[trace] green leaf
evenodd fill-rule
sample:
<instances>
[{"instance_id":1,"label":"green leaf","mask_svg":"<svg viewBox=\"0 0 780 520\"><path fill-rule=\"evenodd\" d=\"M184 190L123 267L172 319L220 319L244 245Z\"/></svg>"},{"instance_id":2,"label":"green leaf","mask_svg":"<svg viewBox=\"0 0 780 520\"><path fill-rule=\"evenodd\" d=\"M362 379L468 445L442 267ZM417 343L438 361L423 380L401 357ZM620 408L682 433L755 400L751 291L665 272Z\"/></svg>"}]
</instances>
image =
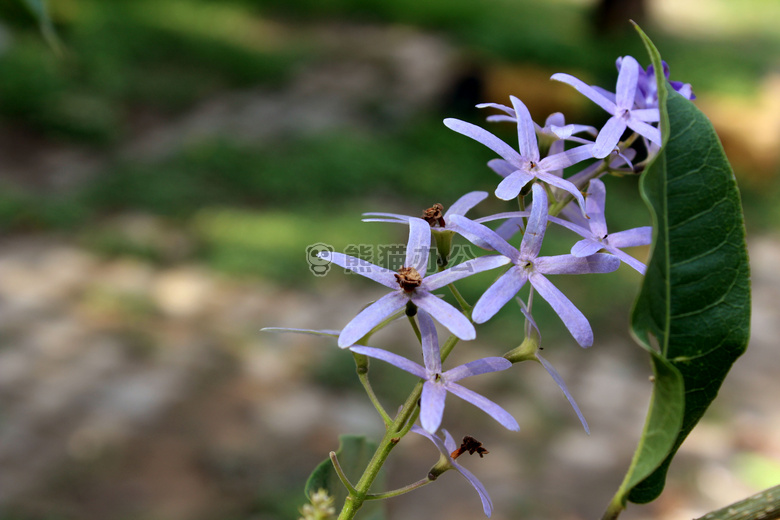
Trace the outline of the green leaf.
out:
<instances>
[{"instance_id":1,"label":"green leaf","mask_svg":"<svg viewBox=\"0 0 780 520\"><path fill-rule=\"evenodd\" d=\"M641 178L640 190L652 213L654 224L653 250L645 278L632 315L632 331L640 345L651 353L655 378L655 385L644 431L630 468L610 507L613 512L624 507L627 499L638 504L654 500L663 489L669 464L680 445L702 416L715 397L732 364L745 350L749 336L750 306L749 269L741 204L735 178L711 123L692 103L673 91L668 94L658 51L638 27L650 55L659 85L659 101L663 147Z\"/></svg>"},{"instance_id":2,"label":"green leaf","mask_svg":"<svg viewBox=\"0 0 780 520\"><path fill-rule=\"evenodd\" d=\"M354 484L366 468L377 447L375 442L367 440L365 436L353 435L339 435L339 447L336 454L340 465L345 474ZM329 457L318 465L309 477L304 488L307 497L320 489L326 489L329 495L335 498L335 504L337 512L341 507L349 493L340 480ZM361 518L375 520L380 520L384 518L384 511L380 500L366 502L361 509ZM382 479L381 473L374 483L381 485Z\"/></svg>"}]
</instances>

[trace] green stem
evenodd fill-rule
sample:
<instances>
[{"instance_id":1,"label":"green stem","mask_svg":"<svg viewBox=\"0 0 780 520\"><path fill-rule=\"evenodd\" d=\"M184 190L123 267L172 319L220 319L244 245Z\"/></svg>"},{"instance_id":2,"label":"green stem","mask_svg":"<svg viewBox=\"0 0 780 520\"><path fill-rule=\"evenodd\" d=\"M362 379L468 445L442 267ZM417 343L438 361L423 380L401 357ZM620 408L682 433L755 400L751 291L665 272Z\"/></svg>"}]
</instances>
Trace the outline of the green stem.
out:
<instances>
[{"instance_id":1,"label":"green stem","mask_svg":"<svg viewBox=\"0 0 780 520\"><path fill-rule=\"evenodd\" d=\"M461 308L468 317L471 312L472 306L468 304L468 303L462 296L458 290L453 283L449 283L448 287L459 304Z\"/></svg>"},{"instance_id":2,"label":"green stem","mask_svg":"<svg viewBox=\"0 0 780 520\"><path fill-rule=\"evenodd\" d=\"M338 520L352 520L365 500L369 499L368 491L375 480L381 468L392 450L406 432L411 428L411 424L419 411L417 404L421 395L423 382L421 379L415 386L396 417L389 426L378 447L357 484L353 488L347 487L350 492L339 515ZM446 359L459 340L452 334L441 348L442 362Z\"/></svg>"},{"instance_id":3,"label":"green stem","mask_svg":"<svg viewBox=\"0 0 780 520\"><path fill-rule=\"evenodd\" d=\"M409 492L419 488L433 481L426 477L416 482L395 490L389 491L383 493L375 494L370 494L366 496L366 500L373 500L389 498L401 495Z\"/></svg>"},{"instance_id":4,"label":"green stem","mask_svg":"<svg viewBox=\"0 0 780 520\"><path fill-rule=\"evenodd\" d=\"M373 483L390 452L400 440L399 434L409 419L421 395L423 382L419 381L410 394L401 410L386 431L376 451L372 457L359 481L346 499L338 520L351 520L367 498L369 489Z\"/></svg>"},{"instance_id":5,"label":"green stem","mask_svg":"<svg viewBox=\"0 0 780 520\"><path fill-rule=\"evenodd\" d=\"M605 512L602 517L602 520L616 520L625 508L625 506L621 500L616 496L615 496L608 506Z\"/></svg>"},{"instance_id":6,"label":"green stem","mask_svg":"<svg viewBox=\"0 0 780 520\"><path fill-rule=\"evenodd\" d=\"M379 401L369 381L367 373L358 373L358 377L366 392L371 402L384 421L386 427L392 423L392 419L386 412Z\"/></svg>"},{"instance_id":7,"label":"green stem","mask_svg":"<svg viewBox=\"0 0 780 520\"><path fill-rule=\"evenodd\" d=\"M407 316L410 323L419 342L421 343L421 333L418 326L413 316Z\"/></svg>"},{"instance_id":8,"label":"green stem","mask_svg":"<svg viewBox=\"0 0 780 520\"><path fill-rule=\"evenodd\" d=\"M340 480L350 493L354 493L355 489L343 471L341 467L337 457L336 452L332 451L329 453L329 457Z\"/></svg>"}]
</instances>

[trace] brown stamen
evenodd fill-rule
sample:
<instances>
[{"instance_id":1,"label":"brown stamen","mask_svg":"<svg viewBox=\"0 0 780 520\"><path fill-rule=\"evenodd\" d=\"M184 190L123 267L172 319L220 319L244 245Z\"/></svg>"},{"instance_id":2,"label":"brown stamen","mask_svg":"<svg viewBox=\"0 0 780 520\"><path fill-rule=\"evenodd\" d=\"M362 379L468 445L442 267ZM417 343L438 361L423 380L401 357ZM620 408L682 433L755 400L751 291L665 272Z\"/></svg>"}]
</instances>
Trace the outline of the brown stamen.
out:
<instances>
[{"instance_id":1,"label":"brown stamen","mask_svg":"<svg viewBox=\"0 0 780 520\"><path fill-rule=\"evenodd\" d=\"M486 454L490 452L483 447L482 448L482 443L470 436L465 436L460 447L451 453L451 456L454 460L464 453L474 454L475 452L482 458Z\"/></svg>"},{"instance_id":2,"label":"brown stamen","mask_svg":"<svg viewBox=\"0 0 780 520\"><path fill-rule=\"evenodd\" d=\"M444 208L442 204L436 203L431 207L423 211L422 218L432 227L438 224L441 227L445 227L446 223L443 217L444 212Z\"/></svg>"},{"instance_id":3,"label":"brown stamen","mask_svg":"<svg viewBox=\"0 0 780 520\"><path fill-rule=\"evenodd\" d=\"M422 282L422 277L414 267L403 267L397 271L399 272L394 275L402 289L406 292L412 292L415 288L420 286Z\"/></svg>"}]
</instances>

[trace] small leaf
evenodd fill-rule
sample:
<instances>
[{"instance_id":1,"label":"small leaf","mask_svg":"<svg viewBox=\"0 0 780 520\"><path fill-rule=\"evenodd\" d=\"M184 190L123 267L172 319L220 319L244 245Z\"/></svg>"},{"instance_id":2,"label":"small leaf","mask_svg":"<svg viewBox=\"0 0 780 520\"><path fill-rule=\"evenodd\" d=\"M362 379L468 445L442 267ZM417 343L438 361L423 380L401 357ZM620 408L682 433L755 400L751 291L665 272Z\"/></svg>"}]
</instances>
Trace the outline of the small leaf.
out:
<instances>
[{"instance_id":1,"label":"small leaf","mask_svg":"<svg viewBox=\"0 0 780 520\"><path fill-rule=\"evenodd\" d=\"M651 502L662 492L669 464L680 445L708 408L733 363L745 350L749 336L750 304L749 271L742 210L735 178L711 123L692 103L673 91L668 96L660 55L645 34L638 27L656 70L664 145L641 179L640 188L654 218L653 250L645 278L632 315L632 331L639 343L651 353L655 375L655 387L644 431L630 468L610 507L613 512L625 505L626 499L638 503Z\"/></svg>"},{"instance_id":2,"label":"small leaf","mask_svg":"<svg viewBox=\"0 0 780 520\"><path fill-rule=\"evenodd\" d=\"M339 447L336 453L341 468L354 485L367 466L377 447L375 442L367 440L365 436L351 435L339 435ZM329 495L335 498L334 503L338 511L343 505L348 493L339 478L329 457L318 465L307 480L304 490L307 497L320 489L326 489ZM384 511L379 500L365 503L361 510L361 518L377 520L384 518ZM381 474L375 481L375 485L381 485Z\"/></svg>"}]
</instances>

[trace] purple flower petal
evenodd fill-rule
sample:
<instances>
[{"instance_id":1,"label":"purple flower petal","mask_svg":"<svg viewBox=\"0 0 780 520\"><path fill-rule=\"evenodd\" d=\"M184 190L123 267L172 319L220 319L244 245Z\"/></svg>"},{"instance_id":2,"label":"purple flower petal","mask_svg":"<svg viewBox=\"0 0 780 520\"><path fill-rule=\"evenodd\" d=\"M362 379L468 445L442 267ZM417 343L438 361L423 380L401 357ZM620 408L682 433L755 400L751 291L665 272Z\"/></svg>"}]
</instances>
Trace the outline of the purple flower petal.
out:
<instances>
[{"instance_id":1,"label":"purple flower petal","mask_svg":"<svg viewBox=\"0 0 780 520\"><path fill-rule=\"evenodd\" d=\"M612 116L605 124L599 132L592 150L593 156L600 159L605 157L611 153L616 147L626 128L626 122L622 117L616 116Z\"/></svg>"},{"instance_id":2,"label":"purple flower petal","mask_svg":"<svg viewBox=\"0 0 780 520\"><path fill-rule=\"evenodd\" d=\"M449 383L445 386L449 392L474 405L485 412L509 430L515 431L519 431L519 425L515 419L505 410L497 404L481 395L466 388L456 383Z\"/></svg>"},{"instance_id":3,"label":"purple flower petal","mask_svg":"<svg viewBox=\"0 0 780 520\"><path fill-rule=\"evenodd\" d=\"M444 120L444 124L449 128L459 133L475 140L488 147L510 163L520 165L522 160L520 154L510 146L489 132L475 125L455 119L449 118Z\"/></svg>"},{"instance_id":4,"label":"purple flower petal","mask_svg":"<svg viewBox=\"0 0 780 520\"><path fill-rule=\"evenodd\" d=\"M633 107L634 103L638 77L639 73L639 64L632 56L625 56L622 61L617 80L616 93L616 104L618 109L629 110Z\"/></svg>"},{"instance_id":5,"label":"purple flower petal","mask_svg":"<svg viewBox=\"0 0 780 520\"><path fill-rule=\"evenodd\" d=\"M525 226L524 219L517 217L513 218L510 218L497 227L495 231L497 235L506 240L510 239L519 231L523 230Z\"/></svg>"},{"instance_id":6,"label":"purple flower petal","mask_svg":"<svg viewBox=\"0 0 780 520\"><path fill-rule=\"evenodd\" d=\"M287 333L289 332L323 336L338 337L341 331L340 330L324 329L317 330L309 329L290 328L276 327L265 327L259 330L262 332L278 332Z\"/></svg>"},{"instance_id":7,"label":"purple flower petal","mask_svg":"<svg viewBox=\"0 0 780 520\"><path fill-rule=\"evenodd\" d=\"M444 214L445 223L448 223L448 217L454 214L463 215L474 207L483 200L488 197L488 193L483 191L475 191L466 194L461 197L454 203L450 207Z\"/></svg>"},{"instance_id":8,"label":"purple flower petal","mask_svg":"<svg viewBox=\"0 0 780 520\"><path fill-rule=\"evenodd\" d=\"M559 290L541 274L537 273L531 273L529 280L540 296L546 300L561 319L566 327L580 346L585 347L591 346L593 342L593 333L588 321L585 317L563 293Z\"/></svg>"},{"instance_id":9,"label":"purple flower petal","mask_svg":"<svg viewBox=\"0 0 780 520\"><path fill-rule=\"evenodd\" d=\"M491 159L487 164L492 170L502 177L506 177L517 170L517 168L507 161L503 159Z\"/></svg>"},{"instance_id":10,"label":"purple flower petal","mask_svg":"<svg viewBox=\"0 0 780 520\"><path fill-rule=\"evenodd\" d=\"M592 179L589 184L586 206L587 214L590 219L589 226L595 237L603 238L607 236L607 227L604 214L605 208L605 198L606 196L604 183L600 180L596 179Z\"/></svg>"},{"instance_id":11,"label":"purple flower petal","mask_svg":"<svg viewBox=\"0 0 780 520\"><path fill-rule=\"evenodd\" d=\"M560 213L566 218L564 219L558 217L550 216L549 215L548 220L549 221L566 228L584 237L591 237L592 233L589 227L589 221L583 216L581 211L573 207L567 205Z\"/></svg>"},{"instance_id":12,"label":"purple flower petal","mask_svg":"<svg viewBox=\"0 0 780 520\"><path fill-rule=\"evenodd\" d=\"M444 445L447 451L446 452L447 455L451 454L458 446L452 436L445 428L441 430L444 435Z\"/></svg>"},{"instance_id":13,"label":"purple flower petal","mask_svg":"<svg viewBox=\"0 0 780 520\"><path fill-rule=\"evenodd\" d=\"M511 200L518 196L523 187L534 179L535 175L522 170L516 170L500 182L495 191L495 196L500 199L505 200Z\"/></svg>"},{"instance_id":14,"label":"purple flower petal","mask_svg":"<svg viewBox=\"0 0 780 520\"><path fill-rule=\"evenodd\" d=\"M453 334L461 340L473 340L476 336L476 331L468 318L455 308L453 306L427 291L420 291L418 288L412 296L412 302L422 309L426 311Z\"/></svg>"},{"instance_id":15,"label":"purple flower petal","mask_svg":"<svg viewBox=\"0 0 780 520\"><path fill-rule=\"evenodd\" d=\"M539 180L547 183L559 189L570 193L576 200L582 212L585 212L585 200L580 191L574 184L569 181L547 173L540 173L538 176Z\"/></svg>"},{"instance_id":16,"label":"purple flower petal","mask_svg":"<svg viewBox=\"0 0 780 520\"><path fill-rule=\"evenodd\" d=\"M384 285L392 289L397 289L399 286L394 271L373 264L365 260L341 253L328 251L323 251L318 254L319 258L329 261L343 268L350 270Z\"/></svg>"},{"instance_id":17,"label":"purple flower petal","mask_svg":"<svg viewBox=\"0 0 780 520\"><path fill-rule=\"evenodd\" d=\"M566 398L574 410L581 422L587 434L589 434L589 427L585 418L568 389L563 379L551 364L537 352L536 357L540 363L547 371L559 387L563 392Z\"/></svg>"},{"instance_id":18,"label":"purple flower petal","mask_svg":"<svg viewBox=\"0 0 780 520\"><path fill-rule=\"evenodd\" d=\"M662 145L662 137L659 129L639 120L635 118L631 118L626 122L627 126L652 142L658 145Z\"/></svg>"},{"instance_id":19,"label":"purple flower petal","mask_svg":"<svg viewBox=\"0 0 780 520\"><path fill-rule=\"evenodd\" d=\"M618 248L639 246L651 244L652 239L652 226L644 226L614 233L609 235L609 244Z\"/></svg>"},{"instance_id":20,"label":"purple flower petal","mask_svg":"<svg viewBox=\"0 0 780 520\"><path fill-rule=\"evenodd\" d=\"M424 429L431 433L435 433L438 429L442 420L444 410L447 391L443 385L434 383L429 380L423 384L420 405L420 422Z\"/></svg>"},{"instance_id":21,"label":"purple flower petal","mask_svg":"<svg viewBox=\"0 0 780 520\"><path fill-rule=\"evenodd\" d=\"M571 255L575 257L582 258L590 256L596 253L605 247L604 244L589 238L576 242L571 251Z\"/></svg>"},{"instance_id":22,"label":"purple flower petal","mask_svg":"<svg viewBox=\"0 0 780 520\"><path fill-rule=\"evenodd\" d=\"M468 240L474 242L481 241L489 244L492 248L513 261L519 258L518 250L512 246L488 227L470 220L465 217L455 215L451 218L458 232Z\"/></svg>"},{"instance_id":23,"label":"purple flower petal","mask_svg":"<svg viewBox=\"0 0 780 520\"><path fill-rule=\"evenodd\" d=\"M645 122L658 122L660 119L660 113L658 108L650 108L646 109L636 109L631 111L631 115L635 118Z\"/></svg>"},{"instance_id":24,"label":"purple flower petal","mask_svg":"<svg viewBox=\"0 0 780 520\"><path fill-rule=\"evenodd\" d=\"M424 288L430 291L436 290L453 282L474 274L499 267L510 263L510 259L504 256L490 255L475 258L449 268L444 271L430 275L423 281Z\"/></svg>"},{"instance_id":25,"label":"purple flower petal","mask_svg":"<svg viewBox=\"0 0 780 520\"><path fill-rule=\"evenodd\" d=\"M594 88L586 84L580 80L568 74L560 73L556 73L550 78L553 80L565 83L573 87L581 93L601 107L609 113L614 114L616 110L616 104L606 97L600 92Z\"/></svg>"},{"instance_id":26,"label":"purple flower petal","mask_svg":"<svg viewBox=\"0 0 780 520\"><path fill-rule=\"evenodd\" d=\"M422 379L427 379L427 374L424 368L418 364L398 355L382 349L364 346L353 346L349 349L356 353L384 361L414 375Z\"/></svg>"},{"instance_id":27,"label":"purple flower petal","mask_svg":"<svg viewBox=\"0 0 780 520\"><path fill-rule=\"evenodd\" d=\"M431 229L429 224L424 220L417 218L409 218L409 237L406 250L406 255L404 267L414 267L422 277L425 277L427 268L431 245Z\"/></svg>"},{"instance_id":28,"label":"purple flower petal","mask_svg":"<svg viewBox=\"0 0 780 520\"><path fill-rule=\"evenodd\" d=\"M405 307L408 301L408 297L403 294L400 289L384 296L361 311L356 317L352 319L342 331L339 337L338 344L339 348L346 348L353 345L366 334L385 319L397 311Z\"/></svg>"},{"instance_id":29,"label":"purple flower petal","mask_svg":"<svg viewBox=\"0 0 780 520\"><path fill-rule=\"evenodd\" d=\"M535 258L538 254L540 250L547 226L548 202L546 191L539 183L535 183L532 187L532 191L533 199L530 216L528 220L527 227L522 239L519 251L521 259Z\"/></svg>"},{"instance_id":30,"label":"purple flower petal","mask_svg":"<svg viewBox=\"0 0 780 520\"><path fill-rule=\"evenodd\" d=\"M487 517L491 516L493 507L492 502L486 490L480 481L467 469L455 461L451 461L456 470L466 478L476 490L478 493L482 502L484 512Z\"/></svg>"},{"instance_id":31,"label":"purple flower petal","mask_svg":"<svg viewBox=\"0 0 780 520\"><path fill-rule=\"evenodd\" d=\"M496 220L504 219L521 218L526 218L530 216L530 211L514 211L512 212L504 212L491 215L485 217L481 217L473 220L473 222L480 223L488 222Z\"/></svg>"},{"instance_id":32,"label":"purple flower petal","mask_svg":"<svg viewBox=\"0 0 780 520\"><path fill-rule=\"evenodd\" d=\"M365 217L374 217L376 218L363 219L361 220L365 222L374 221L387 221L387 219L393 219L405 222L408 222L412 217L405 215L397 214L393 213L375 212L369 212L361 214ZM383 220L378 220L377 217Z\"/></svg>"},{"instance_id":33,"label":"purple flower petal","mask_svg":"<svg viewBox=\"0 0 780 520\"><path fill-rule=\"evenodd\" d=\"M509 116L514 119L516 119L515 115L515 111L511 108L507 106L501 104L495 103L481 103L476 105L476 108L482 109L485 108L494 108L506 113Z\"/></svg>"},{"instance_id":34,"label":"purple flower petal","mask_svg":"<svg viewBox=\"0 0 780 520\"><path fill-rule=\"evenodd\" d=\"M464 378L476 375L504 370L511 367L513 363L502 357L487 357L470 362L459 366L445 372L444 376L447 382L454 382Z\"/></svg>"},{"instance_id":35,"label":"purple flower petal","mask_svg":"<svg viewBox=\"0 0 780 520\"><path fill-rule=\"evenodd\" d=\"M608 245L605 249L612 253L616 257L621 261L625 263L643 275L645 274L646 270L646 265L632 256L616 248L609 246Z\"/></svg>"},{"instance_id":36,"label":"purple flower petal","mask_svg":"<svg viewBox=\"0 0 780 520\"><path fill-rule=\"evenodd\" d=\"M544 171L560 170L585 160L593 158L592 142L584 145L569 149L563 152L550 155L539 162L539 168Z\"/></svg>"},{"instance_id":37,"label":"purple flower petal","mask_svg":"<svg viewBox=\"0 0 780 520\"><path fill-rule=\"evenodd\" d=\"M527 280L527 274L524 268L513 266L486 290L475 305L472 311L472 318L475 323L483 323L491 318L511 299L515 296L523 286Z\"/></svg>"},{"instance_id":38,"label":"purple flower petal","mask_svg":"<svg viewBox=\"0 0 780 520\"><path fill-rule=\"evenodd\" d=\"M441 373L442 369L440 351L437 334L434 322L426 312L419 310L417 316L420 330L424 365L427 373ZM435 428L432 432L436 432Z\"/></svg>"},{"instance_id":39,"label":"purple flower petal","mask_svg":"<svg viewBox=\"0 0 780 520\"><path fill-rule=\"evenodd\" d=\"M435 445L442 456L450 463L453 468L466 478L477 491L483 504L483 509L488 518L492 513L492 502L486 490L479 480L469 471L453 459L450 454L457 448L457 446L451 435L446 430L442 430L445 436L444 442L437 436L430 433L416 425L412 425L411 431L427 438Z\"/></svg>"},{"instance_id":40,"label":"purple flower petal","mask_svg":"<svg viewBox=\"0 0 780 520\"><path fill-rule=\"evenodd\" d=\"M536 129L530 114L527 108L519 99L514 96L509 96L516 114L519 149L521 155L526 158L534 162L538 162L540 158L536 134Z\"/></svg>"},{"instance_id":41,"label":"purple flower petal","mask_svg":"<svg viewBox=\"0 0 780 520\"><path fill-rule=\"evenodd\" d=\"M551 114L546 118L545 123L545 128L559 127L563 127L565 124L565 119L564 115L560 112L556 112Z\"/></svg>"},{"instance_id":42,"label":"purple flower petal","mask_svg":"<svg viewBox=\"0 0 780 520\"><path fill-rule=\"evenodd\" d=\"M601 253L598 253L582 258L571 255L560 255L537 258L534 263L535 271L542 274L581 274L604 273L613 272L618 269L620 261L614 255Z\"/></svg>"}]
</instances>

